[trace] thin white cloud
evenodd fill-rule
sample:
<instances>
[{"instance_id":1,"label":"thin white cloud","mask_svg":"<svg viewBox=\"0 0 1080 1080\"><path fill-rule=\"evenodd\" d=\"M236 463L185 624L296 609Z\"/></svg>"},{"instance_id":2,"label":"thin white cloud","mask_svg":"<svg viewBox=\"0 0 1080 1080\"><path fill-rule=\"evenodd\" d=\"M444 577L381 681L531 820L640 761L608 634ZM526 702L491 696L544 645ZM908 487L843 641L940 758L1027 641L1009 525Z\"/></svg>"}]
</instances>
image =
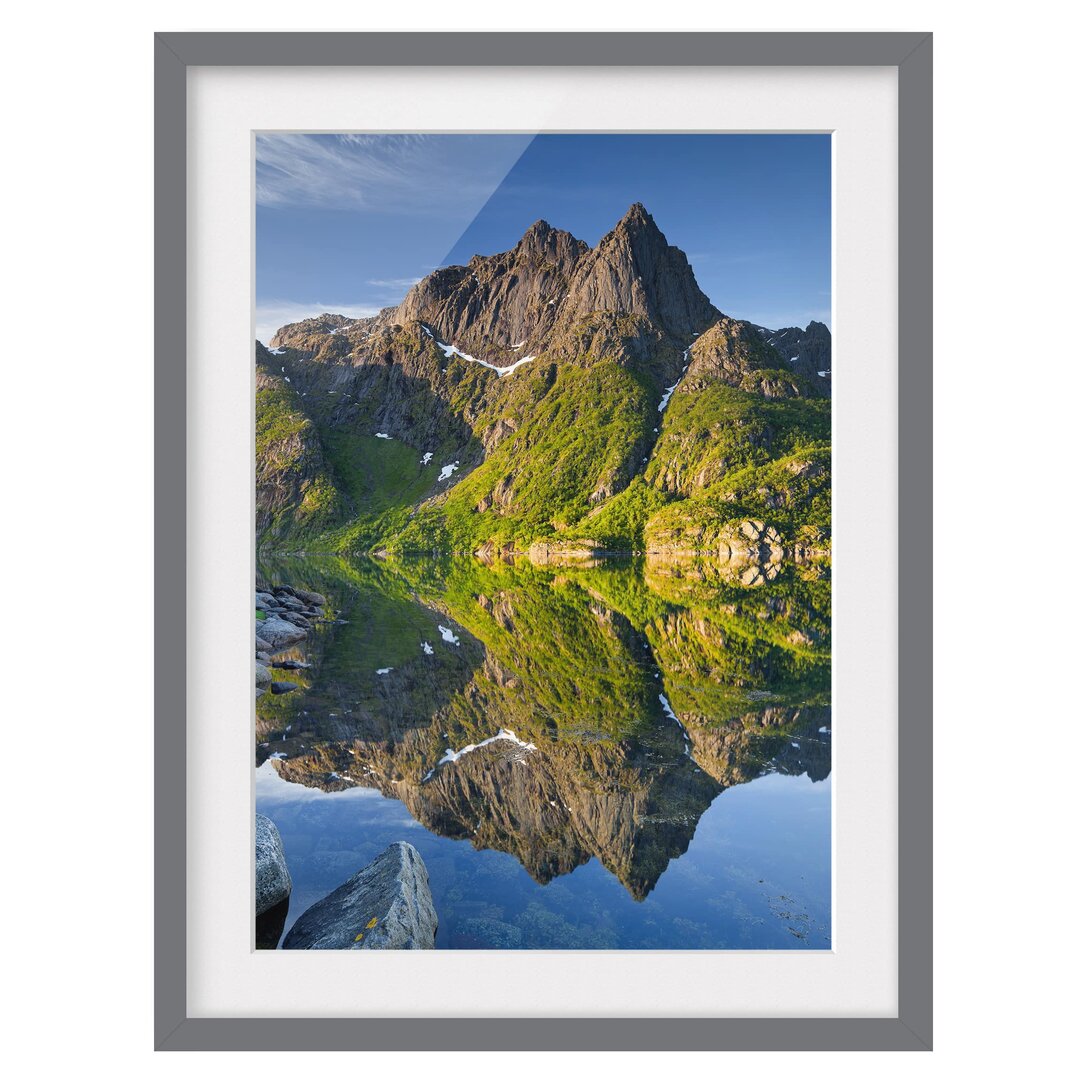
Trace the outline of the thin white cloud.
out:
<instances>
[{"instance_id":1,"label":"thin white cloud","mask_svg":"<svg viewBox=\"0 0 1080 1080\"><path fill-rule=\"evenodd\" d=\"M263 134L256 137L256 201L260 206L360 210L436 215L461 206L480 208L530 141L526 135L469 136L324 134Z\"/></svg>"},{"instance_id":2,"label":"thin white cloud","mask_svg":"<svg viewBox=\"0 0 1080 1080\"><path fill-rule=\"evenodd\" d=\"M255 337L266 345L278 330L283 326L327 313L344 315L349 318L362 318L377 314L380 309L378 306L343 303L268 301L256 305Z\"/></svg>"}]
</instances>

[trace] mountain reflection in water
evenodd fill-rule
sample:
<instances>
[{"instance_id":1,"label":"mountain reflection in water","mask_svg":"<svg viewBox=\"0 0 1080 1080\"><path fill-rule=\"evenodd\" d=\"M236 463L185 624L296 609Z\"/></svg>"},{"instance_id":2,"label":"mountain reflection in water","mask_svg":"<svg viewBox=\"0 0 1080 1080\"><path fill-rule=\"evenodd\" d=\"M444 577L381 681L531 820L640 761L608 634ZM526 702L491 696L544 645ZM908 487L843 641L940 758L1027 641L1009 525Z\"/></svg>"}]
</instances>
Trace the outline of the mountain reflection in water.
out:
<instances>
[{"instance_id":1,"label":"mountain reflection in water","mask_svg":"<svg viewBox=\"0 0 1080 1080\"><path fill-rule=\"evenodd\" d=\"M260 560L259 581L317 590L329 599L328 619L289 656L312 663L288 675L301 689L257 701L257 800L282 831L295 885L291 919L363 864L351 857L379 832L417 844L428 863L440 918L439 947L829 948L829 784L830 768L830 582L822 566L787 564L770 580L747 586L722 563L706 559L613 558L557 567L459 557L382 560L305 557ZM476 878L493 851L511 856L531 881L509 866L495 885ZM282 782L345 798L319 800L317 813L284 796ZM353 789L368 789L405 807L409 820L376 805ZM672 911L666 924L648 917L655 889ZM657 889L682 856L684 885ZM716 797L742 784L756 789L744 798ZM695 838L709 808L710 836Z\"/></svg>"}]
</instances>

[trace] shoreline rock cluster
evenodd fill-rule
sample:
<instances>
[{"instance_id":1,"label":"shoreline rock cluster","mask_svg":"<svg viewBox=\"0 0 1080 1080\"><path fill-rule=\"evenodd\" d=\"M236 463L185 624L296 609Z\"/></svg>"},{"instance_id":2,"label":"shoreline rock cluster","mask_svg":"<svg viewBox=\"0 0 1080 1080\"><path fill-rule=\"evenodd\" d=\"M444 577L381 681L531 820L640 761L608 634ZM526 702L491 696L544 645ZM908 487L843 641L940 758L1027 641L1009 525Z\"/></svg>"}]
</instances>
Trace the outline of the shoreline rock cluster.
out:
<instances>
[{"instance_id":1,"label":"shoreline rock cluster","mask_svg":"<svg viewBox=\"0 0 1080 1080\"><path fill-rule=\"evenodd\" d=\"M304 640L317 622L323 620L327 599L319 593L284 585L256 589L255 597L255 695L257 700L266 691L279 695L296 689L296 684L283 679L274 679L271 668L290 670L305 666L302 662L294 660L275 662L274 656Z\"/></svg>"},{"instance_id":2,"label":"shoreline rock cluster","mask_svg":"<svg viewBox=\"0 0 1080 1080\"><path fill-rule=\"evenodd\" d=\"M827 539L817 534L792 538L784 538L776 527L762 520L748 520L724 522L720 527L707 528L700 526L655 532L645 546L638 550L613 550L591 539L564 540L552 539L538 540L521 550L513 544L498 546L488 541L471 554L485 565L522 558L538 566L562 566L595 567L611 556L642 556L649 560L681 560L712 559L731 565L733 577L748 585L775 579L783 562L802 564L831 557ZM375 556L386 557L388 553L382 550Z\"/></svg>"},{"instance_id":3,"label":"shoreline rock cluster","mask_svg":"<svg viewBox=\"0 0 1080 1080\"><path fill-rule=\"evenodd\" d=\"M398 840L332 892L309 907L295 922L281 946L286 949L323 949L346 950L373 949L434 949L438 920L431 893L427 869L417 849L406 842ZM255 852L255 880L256 948L276 949L287 918L292 883L280 834L271 819L256 813Z\"/></svg>"}]
</instances>

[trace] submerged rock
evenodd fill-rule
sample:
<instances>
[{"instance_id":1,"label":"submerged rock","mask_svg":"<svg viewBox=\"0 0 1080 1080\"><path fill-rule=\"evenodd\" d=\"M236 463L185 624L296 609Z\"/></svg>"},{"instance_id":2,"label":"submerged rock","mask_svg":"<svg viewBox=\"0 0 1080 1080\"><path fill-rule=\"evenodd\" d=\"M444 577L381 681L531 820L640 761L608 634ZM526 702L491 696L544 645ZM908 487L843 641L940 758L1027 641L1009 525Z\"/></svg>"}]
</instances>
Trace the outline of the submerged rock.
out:
<instances>
[{"instance_id":1,"label":"submerged rock","mask_svg":"<svg viewBox=\"0 0 1080 1080\"><path fill-rule=\"evenodd\" d=\"M417 850L407 842L397 842L380 854L375 860L348 879L344 884L304 912L290 930L283 943L285 949L434 949L438 921L432 900L426 867Z\"/></svg>"},{"instance_id":2,"label":"submerged rock","mask_svg":"<svg viewBox=\"0 0 1080 1080\"><path fill-rule=\"evenodd\" d=\"M461 920L458 924L454 936L456 946L460 947L490 949L519 949L523 947L524 935L519 927L496 919L480 917L472 917Z\"/></svg>"},{"instance_id":3,"label":"submerged rock","mask_svg":"<svg viewBox=\"0 0 1080 1080\"><path fill-rule=\"evenodd\" d=\"M291 893L292 883L285 859L284 850L280 835L274 823L264 815L256 814L255 845L255 895L256 917L261 915L288 899Z\"/></svg>"}]
</instances>

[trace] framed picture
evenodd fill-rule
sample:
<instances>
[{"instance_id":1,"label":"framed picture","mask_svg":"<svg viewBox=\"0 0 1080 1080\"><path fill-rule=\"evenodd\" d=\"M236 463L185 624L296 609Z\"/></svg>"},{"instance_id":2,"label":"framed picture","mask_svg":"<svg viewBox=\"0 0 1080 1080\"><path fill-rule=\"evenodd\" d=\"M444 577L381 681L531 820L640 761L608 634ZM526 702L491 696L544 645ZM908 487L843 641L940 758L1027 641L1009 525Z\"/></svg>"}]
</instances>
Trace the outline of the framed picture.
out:
<instances>
[{"instance_id":1,"label":"framed picture","mask_svg":"<svg viewBox=\"0 0 1080 1080\"><path fill-rule=\"evenodd\" d=\"M156 36L157 330L157 1044L159 1048L399 1048L477 1048L927 1049L931 1046L930 798L931 35L925 34L167 34Z\"/></svg>"}]
</instances>

